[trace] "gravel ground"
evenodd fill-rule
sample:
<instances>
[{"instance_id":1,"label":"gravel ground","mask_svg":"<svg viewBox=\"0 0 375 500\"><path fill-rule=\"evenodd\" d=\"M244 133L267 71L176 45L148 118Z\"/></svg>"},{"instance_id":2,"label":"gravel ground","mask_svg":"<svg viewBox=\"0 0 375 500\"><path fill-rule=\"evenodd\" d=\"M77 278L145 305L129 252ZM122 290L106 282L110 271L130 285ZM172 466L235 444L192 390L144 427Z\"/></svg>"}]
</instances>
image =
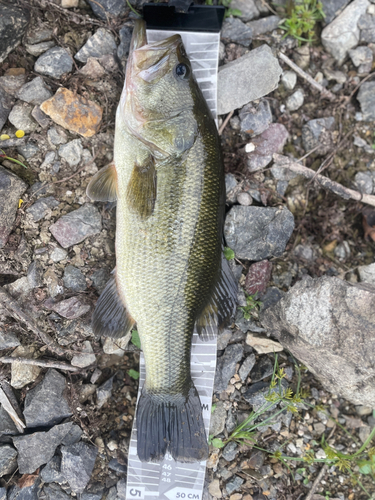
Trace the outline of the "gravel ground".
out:
<instances>
[{"instance_id":1,"label":"gravel ground","mask_svg":"<svg viewBox=\"0 0 375 500\"><path fill-rule=\"evenodd\" d=\"M232 0L232 6L242 11L241 18L228 18L223 26L220 56L218 107L227 186L226 243L236 253L230 264L239 284L239 307L232 324L220 334L204 499L242 500L358 499L375 498L373 480L352 461L350 471L331 463L324 465L326 453L322 439L336 450L350 455L359 450L375 426L374 366L375 320L370 306L374 301L375 269L374 265L375 213L370 203L375 189L375 79L375 3L367 0L322 2L327 18L316 30L314 44L301 46L278 27L286 10L263 0ZM92 175L112 160L115 112L121 93L134 17L124 1L102 1L103 9L92 0L0 0L0 146L4 151L0 163L0 499L124 499L128 445L136 403L139 351L127 338L117 343L93 335L90 316L114 266L115 204L91 203L84 192ZM283 400L256 421L270 417L268 424L255 429L254 442L229 440L236 426L265 403L274 371L276 352L282 391L289 389L302 398L292 409ZM287 163L304 158L300 164L360 194L346 198L285 167ZM37 364L9 363L8 357L37 360ZM329 312L324 310L327 290L336 301ZM292 320L291 305L306 313ZM333 365L338 364L330 376L324 369L324 363ZM298 331L303 338L302 345L290 337ZM279 331L269 323L278 314ZM279 461L278 450L293 460ZM320 90L305 78L306 74L321 86ZM351 376L359 377L351 388ZM130 2L139 9L142 1ZM315 361L308 353L318 352Z\"/></svg>"}]
</instances>

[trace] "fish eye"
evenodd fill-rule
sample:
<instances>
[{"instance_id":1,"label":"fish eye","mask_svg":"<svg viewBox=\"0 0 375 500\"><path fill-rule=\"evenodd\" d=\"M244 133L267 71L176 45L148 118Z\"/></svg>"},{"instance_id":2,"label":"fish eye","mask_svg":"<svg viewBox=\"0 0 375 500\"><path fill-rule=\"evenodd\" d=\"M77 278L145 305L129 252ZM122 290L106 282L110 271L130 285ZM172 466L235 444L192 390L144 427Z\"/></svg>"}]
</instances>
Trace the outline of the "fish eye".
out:
<instances>
[{"instance_id":1,"label":"fish eye","mask_svg":"<svg viewBox=\"0 0 375 500\"><path fill-rule=\"evenodd\" d=\"M189 77L190 73L190 70L188 66L182 63L179 63L175 68L175 72L176 76L180 79L185 80Z\"/></svg>"}]
</instances>

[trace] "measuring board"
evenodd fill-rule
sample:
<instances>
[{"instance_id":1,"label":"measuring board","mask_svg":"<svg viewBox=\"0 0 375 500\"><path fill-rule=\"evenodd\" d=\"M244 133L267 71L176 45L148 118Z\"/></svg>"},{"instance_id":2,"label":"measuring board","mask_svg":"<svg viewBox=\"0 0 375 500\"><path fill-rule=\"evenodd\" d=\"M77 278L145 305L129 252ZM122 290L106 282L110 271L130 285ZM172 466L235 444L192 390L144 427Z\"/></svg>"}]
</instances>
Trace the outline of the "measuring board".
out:
<instances>
[{"instance_id":1,"label":"measuring board","mask_svg":"<svg viewBox=\"0 0 375 500\"><path fill-rule=\"evenodd\" d=\"M202 500L206 468L206 461L185 464L176 462L168 453L162 462L158 463L140 461L137 455L137 423L135 417L131 436L128 459L126 499L151 500ZM220 33L185 32L160 30L147 30L148 43L159 41L176 34L180 34L190 61L194 75L211 111L213 117L217 124L217 80L218 60L220 37ZM209 435L209 428L211 412L213 388L216 365L217 339L203 342L195 331L192 339L191 368L192 378L200 397L204 422L207 436ZM145 367L143 353L140 354L140 374L138 394L138 400L145 380Z\"/></svg>"}]
</instances>

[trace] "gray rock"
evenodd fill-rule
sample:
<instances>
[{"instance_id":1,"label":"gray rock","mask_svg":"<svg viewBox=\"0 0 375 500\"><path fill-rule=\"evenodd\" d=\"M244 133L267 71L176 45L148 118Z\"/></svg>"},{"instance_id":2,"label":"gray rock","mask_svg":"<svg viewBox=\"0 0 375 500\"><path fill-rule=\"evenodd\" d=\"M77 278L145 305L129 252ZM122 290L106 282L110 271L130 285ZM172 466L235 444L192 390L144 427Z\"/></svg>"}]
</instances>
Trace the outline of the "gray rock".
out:
<instances>
[{"instance_id":1,"label":"gray rock","mask_svg":"<svg viewBox=\"0 0 375 500\"><path fill-rule=\"evenodd\" d=\"M373 12L372 14L368 13L362 15L359 20L358 25L359 30L360 28L360 41L368 43L375 43L375 15Z\"/></svg>"},{"instance_id":2,"label":"gray rock","mask_svg":"<svg viewBox=\"0 0 375 500\"><path fill-rule=\"evenodd\" d=\"M127 9L126 0L100 0L100 2L88 0L88 2L92 9L95 15L100 19L107 21L107 16L119 17L125 14Z\"/></svg>"},{"instance_id":3,"label":"gray rock","mask_svg":"<svg viewBox=\"0 0 375 500\"><path fill-rule=\"evenodd\" d=\"M12 108L13 102L12 98L11 97L4 89L0 87L0 132L3 127L5 123Z\"/></svg>"},{"instance_id":4,"label":"gray rock","mask_svg":"<svg viewBox=\"0 0 375 500\"><path fill-rule=\"evenodd\" d=\"M315 258L315 253L313 248L309 245L304 245L300 244L298 245L297 245L294 251L295 256L300 259L302 259L308 261L313 261Z\"/></svg>"},{"instance_id":5,"label":"gray rock","mask_svg":"<svg viewBox=\"0 0 375 500\"><path fill-rule=\"evenodd\" d=\"M276 336L282 345L291 351L294 356L307 366L329 392L343 397L356 405L375 406L375 388L372 382L375 373L373 362L375 351L375 287L368 284L352 284L334 277L324 277L316 279L306 278L296 283L276 305L267 309L262 315L261 320L268 333Z\"/></svg>"},{"instance_id":6,"label":"gray rock","mask_svg":"<svg viewBox=\"0 0 375 500\"><path fill-rule=\"evenodd\" d=\"M0 487L0 500L6 500L7 498L7 489L2 487Z\"/></svg>"},{"instance_id":7,"label":"gray rock","mask_svg":"<svg viewBox=\"0 0 375 500\"><path fill-rule=\"evenodd\" d=\"M221 39L227 42L233 42L238 43L247 47L251 44L252 40L252 29L242 22L239 18L229 17L224 21L223 26L221 32Z\"/></svg>"},{"instance_id":8,"label":"gray rock","mask_svg":"<svg viewBox=\"0 0 375 500\"><path fill-rule=\"evenodd\" d=\"M357 98L360 103L362 113L364 121L370 121L375 120L375 81L370 82L366 82L361 85Z\"/></svg>"},{"instance_id":9,"label":"gray rock","mask_svg":"<svg viewBox=\"0 0 375 500\"><path fill-rule=\"evenodd\" d=\"M120 60L126 60L127 57L129 53L130 45L133 29L133 27L128 25L123 25L119 32L120 42L120 43L117 49L117 55Z\"/></svg>"},{"instance_id":10,"label":"gray rock","mask_svg":"<svg viewBox=\"0 0 375 500\"><path fill-rule=\"evenodd\" d=\"M239 370L238 373L243 383L244 382L245 382L247 378L255 364L256 359L254 354L252 353L246 357Z\"/></svg>"},{"instance_id":11,"label":"gray rock","mask_svg":"<svg viewBox=\"0 0 375 500\"><path fill-rule=\"evenodd\" d=\"M235 458L238 452L238 445L234 442L229 442L225 447L222 452L222 454L223 458L229 462L233 461Z\"/></svg>"},{"instance_id":12,"label":"gray rock","mask_svg":"<svg viewBox=\"0 0 375 500\"><path fill-rule=\"evenodd\" d=\"M4 477L2 476L13 473L17 466L17 452L12 446L5 444L7 445L0 445L0 477Z\"/></svg>"},{"instance_id":13,"label":"gray rock","mask_svg":"<svg viewBox=\"0 0 375 500\"><path fill-rule=\"evenodd\" d=\"M355 180L356 188L359 191L363 194L371 194L373 190L373 179L370 173L362 172L357 172L355 176Z\"/></svg>"},{"instance_id":14,"label":"gray rock","mask_svg":"<svg viewBox=\"0 0 375 500\"><path fill-rule=\"evenodd\" d=\"M302 128L302 138L303 146L306 152L320 145L320 147L313 153L323 155L329 151L332 145L332 132L335 125L335 121L334 117L326 117L317 119L309 120Z\"/></svg>"},{"instance_id":15,"label":"gray rock","mask_svg":"<svg viewBox=\"0 0 375 500\"><path fill-rule=\"evenodd\" d=\"M72 497L62 490L61 487L55 484L53 484L46 486L46 484L43 488L44 498L47 500L70 500L73 498Z\"/></svg>"},{"instance_id":16,"label":"gray rock","mask_svg":"<svg viewBox=\"0 0 375 500\"><path fill-rule=\"evenodd\" d=\"M90 305L86 304L83 300L81 300L77 297L73 297L61 301L54 305L53 304L52 310L56 312L61 316L67 319L76 319L82 316L87 313L90 309Z\"/></svg>"},{"instance_id":17,"label":"gray rock","mask_svg":"<svg viewBox=\"0 0 375 500\"><path fill-rule=\"evenodd\" d=\"M241 14L240 18L245 22L250 21L259 17L260 13L255 1L253 0L232 0L231 4L231 8L240 10Z\"/></svg>"},{"instance_id":18,"label":"gray rock","mask_svg":"<svg viewBox=\"0 0 375 500\"><path fill-rule=\"evenodd\" d=\"M51 144L55 146L58 146L62 144L66 144L67 142L67 138L66 133L60 130L58 130L54 127L51 127L47 132L48 139Z\"/></svg>"},{"instance_id":19,"label":"gray rock","mask_svg":"<svg viewBox=\"0 0 375 500\"><path fill-rule=\"evenodd\" d=\"M245 206L249 206L253 203L253 199L252 198L248 192L240 192L237 196L237 200L240 205Z\"/></svg>"},{"instance_id":20,"label":"gray rock","mask_svg":"<svg viewBox=\"0 0 375 500\"><path fill-rule=\"evenodd\" d=\"M62 260L66 259L68 252L65 250L57 246L56 246L51 253L50 257L53 262L59 262Z\"/></svg>"},{"instance_id":21,"label":"gray rock","mask_svg":"<svg viewBox=\"0 0 375 500\"><path fill-rule=\"evenodd\" d=\"M98 408L101 408L110 398L112 394L113 381L113 377L110 377L109 379L96 389L97 400L97 404Z\"/></svg>"},{"instance_id":22,"label":"gray rock","mask_svg":"<svg viewBox=\"0 0 375 500\"><path fill-rule=\"evenodd\" d=\"M251 207L233 206L226 217L224 229L225 238L228 246L234 250L238 258L241 258L256 261L263 260L272 256L281 256L294 229L294 218L291 212L287 209L268 208L249 206Z\"/></svg>"},{"instance_id":23,"label":"gray rock","mask_svg":"<svg viewBox=\"0 0 375 500\"><path fill-rule=\"evenodd\" d=\"M38 146L37 146L32 142L31 141L26 144L18 146L17 147L17 152L22 155L25 159L29 159L33 157L37 154L38 154L40 150Z\"/></svg>"},{"instance_id":24,"label":"gray rock","mask_svg":"<svg viewBox=\"0 0 375 500\"><path fill-rule=\"evenodd\" d=\"M257 382L250 385L246 392L243 394L243 398L253 407L253 411L257 411L268 406L269 402L267 402L266 398L270 393L274 393L279 394L279 387L271 388L270 387L269 383L263 382ZM287 389L288 385L284 378L281 381L282 390L284 391ZM269 406L268 411L273 411L277 406L277 402L270 407Z\"/></svg>"},{"instance_id":25,"label":"gray rock","mask_svg":"<svg viewBox=\"0 0 375 500\"><path fill-rule=\"evenodd\" d=\"M66 73L69 73L72 69L73 65L73 61L69 53L64 48L58 47L53 47L41 55L36 61L34 66L34 70L38 73L55 78L59 78Z\"/></svg>"},{"instance_id":26,"label":"gray rock","mask_svg":"<svg viewBox=\"0 0 375 500\"><path fill-rule=\"evenodd\" d=\"M9 415L4 408L0 405L0 436L5 435L14 435L18 434L18 430L13 421Z\"/></svg>"},{"instance_id":27,"label":"gray rock","mask_svg":"<svg viewBox=\"0 0 375 500\"><path fill-rule=\"evenodd\" d=\"M243 483L244 483L244 479L243 479L238 476L235 476L227 482L225 486L226 490L228 495L230 495L236 491L238 491Z\"/></svg>"},{"instance_id":28,"label":"gray rock","mask_svg":"<svg viewBox=\"0 0 375 500\"><path fill-rule=\"evenodd\" d=\"M71 364L80 368L84 368L91 365L91 364L95 363L96 359L90 342L89 341L85 341L80 352L73 356L72 361L71 359Z\"/></svg>"},{"instance_id":29,"label":"gray rock","mask_svg":"<svg viewBox=\"0 0 375 500\"><path fill-rule=\"evenodd\" d=\"M351 251L350 252L350 247L347 241L344 241L338 245L337 246L334 251L335 256L341 261L345 261L346 259L350 257Z\"/></svg>"},{"instance_id":30,"label":"gray rock","mask_svg":"<svg viewBox=\"0 0 375 500\"><path fill-rule=\"evenodd\" d=\"M33 485L21 488L17 485L12 486L9 490L8 495L8 500L39 500L40 478L37 478Z\"/></svg>"},{"instance_id":31,"label":"gray rock","mask_svg":"<svg viewBox=\"0 0 375 500\"><path fill-rule=\"evenodd\" d=\"M357 46L360 39L360 30L358 26L358 22L361 16L366 13L369 4L368 0L354 0L344 9L342 13L323 29L321 36L322 43L326 50L337 60L339 64L343 63L347 55L349 50Z\"/></svg>"},{"instance_id":32,"label":"gray rock","mask_svg":"<svg viewBox=\"0 0 375 500\"><path fill-rule=\"evenodd\" d=\"M62 459L61 470L73 491L76 493L82 493L89 481L93 470L97 453L97 449L95 446L89 445L83 442L80 442L67 447L63 446L61 450L62 454Z\"/></svg>"},{"instance_id":33,"label":"gray rock","mask_svg":"<svg viewBox=\"0 0 375 500\"><path fill-rule=\"evenodd\" d=\"M222 401L219 401L216 405L211 415L209 435L216 436L222 432L223 432L225 426L225 422L227 417L227 412Z\"/></svg>"},{"instance_id":34,"label":"gray rock","mask_svg":"<svg viewBox=\"0 0 375 500\"><path fill-rule=\"evenodd\" d=\"M30 265L28 268L27 274L27 278L29 286L32 289L40 287L43 285L43 268L40 262L36 260L34 260Z\"/></svg>"},{"instance_id":35,"label":"gray rock","mask_svg":"<svg viewBox=\"0 0 375 500\"><path fill-rule=\"evenodd\" d=\"M41 110L39 105L38 105L33 108L32 112L32 116L36 121L43 129L47 128L50 124L50 120L48 116Z\"/></svg>"},{"instance_id":36,"label":"gray rock","mask_svg":"<svg viewBox=\"0 0 375 500\"><path fill-rule=\"evenodd\" d=\"M267 129L260 135L254 138L252 142L255 147L254 151L247 154L247 163L249 171L252 172L266 167L272 160L274 153L281 153L289 136L288 132L284 125L279 123L271 123ZM252 194L250 190L248 191Z\"/></svg>"},{"instance_id":37,"label":"gray rock","mask_svg":"<svg viewBox=\"0 0 375 500\"><path fill-rule=\"evenodd\" d=\"M81 495L80 500L101 500L103 497L103 493L93 493L85 492ZM106 497L106 500L108 500L108 497ZM113 462L113 460L110 461ZM124 467L123 465L122 467Z\"/></svg>"},{"instance_id":38,"label":"gray rock","mask_svg":"<svg viewBox=\"0 0 375 500\"><path fill-rule=\"evenodd\" d=\"M19 103L14 106L11 111L8 117L9 122L13 125L18 129L22 130L26 133L30 133L36 130L38 127L37 123L33 119L31 113L32 113L33 107L30 105Z\"/></svg>"},{"instance_id":39,"label":"gray rock","mask_svg":"<svg viewBox=\"0 0 375 500\"><path fill-rule=\"evenodd\" d=\"M268 100L262 99L258 104L252 103L246 105L240 110L239 115L241 122L240 128L241 132L245 132L252 136L256 136L260 134L266 130L272 122L272 114Z\"/></svg>"},{"instance_id":40,"label":"gray rock","mask_svg":"<svg viewBox=\"0 0 375 500\"><path fill-rule=\"evenodd\" d=\"M33 26L29 28L27 33L25 37L25 43L28 44L37 44L41 42L53 40L53 30L45 27L46 26L40 25L42 26Z\"/></svg>"},{"instance_id":41,"label":"gray rock","mask_svg":"<svg viewBox=\"0 0 375 500\"><path fill-rule=\"evenodd\" d=\"M56 157L56 153L53 151L48 151L41 166L42 169L51 166L54 161Z\"/></svg>"},{"instance_id":42,"label":"gray rock","mask_svg":"<svg viewBox=\"0 0 375 500\"><path fill-rule=\"evenodd\" d=\"M21 345L16 335L10 332L6 332L2 330L0 330L0 351L6 349L7 349ZM1 434L1 429L0 432Z\"/></svg>"},{"instance_id":43,"label":"gray rock","mask_svg":"<svg viewBox=\"0 0 375 500\"><path fill-rule=\"evenodd\" d=\"M42 219L52 210L59 205L59 201L57 201L53 196L49 196L51 197L40 198L32 205L28 208L26 210L27 213L31 214L35 222L37 222Z\"/></svg>"},{"instance_id":44,"label":"gray rock","mask_svg":"<svg viewBox=\"0 0 375 500\"><path fill-rule=\"evenodd\" d=\"M9 2L0 4L0 63L2 63L11 52L19 45L24 34L29 21L30 14L27 9L22 9L13 5L9 5Z\"/></svg>"},{"instance_id":45,"label":"gray rock","mask_svg":"<svg viewBox=\"0 0 375 500\"><path fill-rule=\"evenodd\" d=\"M81 139L76 139L60 146L58 152L59 156L65 160L70 166L74 166L78 165L81 160L83 149L82 143Z\"/></svg>"},{"instance_id":46,"label":"gray rock","mask_svg":"<svg viewBox=\"0 0 375 500\"><path fill-rule=\"evenodd\" d=\"M56 45L54 41L50 40L52 41L47 41L36 44L25 44L26 51L30 54L36 57L40 56L42 54Z\"/></svg>"},{"instance_id":47,"label":"gray rock","mask_svg":"<svg viewBox=\"0 0 375 500\"><path fill-rule=\"evenodd\" d=\"M261 97L276 89L281 75L282 71L277 59L268 45L264 44L241 57L219 68L218 77L218 115L225 114ZM235 87L236 92L232 92Z\"/></svg>"},{"instance_id":48,"label":"gray rock","mask_svg":"<svg viewBox=\"0 0 375 500\"><path fill-rule=\"evenodd\" d=\"M358 67L365 64L369 64L372 65L373 57L373 53L371 49L369 47L365 46L360 46L356 48L349 51L349 55L353 62L354 66Z\"/></svg>"},{"instance_id":49,"label":"gray rock","mask_svg":"<svg viewBox=\"0 0 375 500\"><path fill-rule=\"evenodd\" d=\"M262 356L257 363L256 363L251 372L251 379L252 383L255 383L260 381L272 375L274 366L273 365L273 364L268 357L269 356Z\"/></svg>"},{"instance_id":50,"label":"gray rock","mask_svg":"<svg viewBox=\"0 0 375 500\"><path fill-rule=\"evenodd\" d=\"M54 456L41 471L40 475L44 483L50 483L55 482L60 484L66 481L65 477L61 472L61 457L57 456Z\"/></svg>"},{"instance_id":51,"label":"gray rock","mask_svg":"<svg viewBox=\"0 0 375 500\"><path fill-rule=\"evenodd\" d=\"M108 54L113 54L117 50L117 46L113 35L107 30L103 28L99 28L94 35L89 38L83 47L78 51L74 57L81 62L86 63L88 58L91 57L99 58Z\"/></svg>"},{"instance_id":52,"label":"gray rock","mask_svg":"<svg viewBox=\"0 0 375 500\"><path fill-rule=\"evenodd\" d=\"M225 350L224 355L219 358L217 362L215 377L214 388L214 392L220 392L226 389L228 385L229 381L235 373L236 368L236 364L242 359L243 355L243 346L240 344L233 344L228 346Z\"/></svg>"},{"instance_id":53,"label":"gray rock","mask_svg":"<svg viewBox=\"0 0 375 500\"><path fill-rule=\"evenodd\" d=\"M101 293L104 289L110 277L110 273L108 269L102 268L94 272L90 277L96 290L97 290Z\"/></svg>"},{"instance_id":54,"label":"gray rock","mask_svg":"<svg viewBox=\"0 0 375 500\"><path fill-rule=\"evenodd\" d=\"M232 337L232 335L233 331L229 329L225 329L225 330L221 332L218 334L217 343L217 350L224 350L227 346Z\"/></svg>"},{"instance_id":55,"label":"gray rock","mask_svg":"<svg viewBox=\"0 0 375 500\"><path fill-rule=\"evenodd\" d=\"M126 465L120 464L117 459L112 459L108 464L108 468L114 471L118 474L126 474L127 470L127 469Z\"/></svg>"},{"instance_id":56,"label":"gray rock","mask_svg":"<svg viewBox=\"0 0 375 500\"><path fill-rule=\"evenodd\" d=\"M340 84L344 84L347 80L347 76L344 72L336 70L333 70L329 68L325 68L324 70L324 74L328 81L334 81Z\"/></svg>"},{"instance_id":57,"label":"gray rock","mask_svg":"<svg viewBox=\"0 0 375 500\"><path fill-rule=\"evenodd\" d=\"M64 437L62 441L62 445L68 446L72 445L78 442L81 438L83 432L81 428L77 425L73 425L70 430Z\"/></svg>"},{"instance_id":58,"label":"gray rock","mask_svg":"<svg viewBox=\"0 0 375 500\"><path fill-rule=\"evenodd\" d=\"M63 216L49 228L52 234L63 248L67 248L71 246L79 243L88 237L99 233L102 229L101 216L98 210L94 205L88 203L77 209Z\"/></svg>"},{"instance_id":59,"label":"gray rock","mask_svg":"<svg viewBox=\"0 0 375 500\"><path fill-rule=\"evenodd\" d=\"M289 181L297 177L298 174L295 173L286 168L279 164L275 163L271 168L270 170L273 177L278 180L283 181Z\"/></svg>"},{"instance_id":60,"label":"gray rock","mask_svg":"<svg viewBox=\"0 0 375 500\"><path fill-rule=\"evenodd\" d=\"M281 78L281 81L284 86L285 90L293 90L296 84L297 80L297 74L293 71L288 70L284 72Z\"/></svg>"},{"instance_id":61,"label":"gray rock","mask_svg":"<svg viewBox=\"0 0 375 500\"><path fill-rule=\"evenodd\" d=\"M8 240L9 235L13 228L13 225L18 207L19 200L27 189L27 185L13 173L0 166L0 248L4 247Z\"/></svg>"},{"instance_id":62,"label":"gray rock","mask_svg":"<svg viewBox=\"0 0 375 500\"><path fill-rule=\"evenodd\" d=\"M26 78L27 77L23 74L15 76L10 75L0 77L0 87L8 94L13 97L15 97L18 90L24 85Z\"/></svg>"},{"instance_id":63,"label":"gray rock","mask_svg":"<svg viewBox=\"0 0 375 500\"><path fill-rule=\"evenodd\" d=\"M324 23L327 24L331 23L335 17L337 17L350 2L352 0L322 0L323 9L324 15L325 13Z\"/></svg>"},{"instance_id":64,"label":"gray rock","mask_svg":"<svg viewBox=\"0 0 375 500\"><path fill-rule=\"evenodd\" d=\"M263 17L263 18L253 21L247 23L247 26L251 28L253 32L253 37L261 35L266 33L271 32L277 28L281 20L276 14L271 16Z\"/></svg>"},{"instance_id":65,"label":"gray rock","mask_svg":"<svg viewBox=\"0 0 375 500\"><path fill-rule=\"evenodd\" d=\"M32 389L26 394L24 414L27 427L30 428L35 427L50 426L60 422L65 418L71 416L71 412L67 402L63 395L65 388L65 378L57 371L53 369L49 369L44 378L36 387Z\"/></svg>"},{"instance_id":66,"label":"gray rock","mask_svg":"<svg viewBox=\"0 0 375 500\"><path fill-rule=\"evenodd\" d=\"M17 98L28 103L36 105L40 104L54 95L46 86L42 77L37 77L32 80L21 87L17 93Z\"/></svg>"},{"instance_id":67,"label":"gray rock","mask_svg":"<svg viewBox=\"0 0 375 500\"><path fill-rule=\"evenodd\" d=\"M287 98L286 102L286 106L289 111L295 111L297 110L303 105L304 101L304 93L302 89L297 89L294 93Z\"/></svg>"},{"instance_id":68,"label":"gray rock","mask_svg":"<svg viewBox=\"0 0 375 500\"><path fill-rule=\"evenodd\" d=\"M57 447L61 444L63 438L73 425L72 421L68 423L57 425L47 432L38 432L28 435L13 437L13 442L18 452L18 466L20 474L32 474L37 468L51 460Z\"/></svg>"},{"instance_id":69,"label":"gray rock","mask_svg":"<svg viewBox=\"0 0 375 500\"><path fill-rule=\"evenodd\" d=\"M87 287L86 284L86 279L79 269L71 265L67 265L64 270L63 282L65 287L75 292L85 291Z\"/></svg>"},{"instance_id":70,"label":"gray rock","mask_svg":"<svg viewBox=\"0 0 375 500\"><path fill-rule=\"evenodd\" d=\"M375 285L375 263L373 263L369 265L360 266L358 267L358 271L361 283L362 282L368 283L374 285Z\"/></svg>"}]
</instances>

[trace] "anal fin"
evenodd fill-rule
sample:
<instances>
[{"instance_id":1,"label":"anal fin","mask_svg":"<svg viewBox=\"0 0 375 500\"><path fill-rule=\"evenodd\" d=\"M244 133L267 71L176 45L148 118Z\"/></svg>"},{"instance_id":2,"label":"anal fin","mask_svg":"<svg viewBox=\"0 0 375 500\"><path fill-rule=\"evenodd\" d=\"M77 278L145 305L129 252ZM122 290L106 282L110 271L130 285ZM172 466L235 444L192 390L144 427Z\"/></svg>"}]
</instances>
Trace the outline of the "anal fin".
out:
<instances>
[{"instance_id":1,"label":"anal fin","mask_svg":"<svg viewBox=\"0 0 375 500\"><path fill-rule=\"evenodd\" d=\"M128 312L125 305L118 292L115 276L111 277L97 302L92 319L92 327L95 335L114 338L122 338L130 331L135 322Z\"/></svg>"},{"instance_id":2,"label":"anal fin","mask_svg":"<svg viewBox=\"0 0 375 500\"><path fill-rule=\"evenodd\" d=\"M196 326L198 333L203 340L208 340L214 338L219 329L223 328L230 319L234 315L237 303L237 285L229 265L228 261L222 252L221 267L221 272L215 285L210 299L196 322Z\"/></svg>"},{"instance_id":3,"label":"anal fin","mask_svg":"<svg viewBox=\"0 0 375 500\"><path fill-rule=\"evenodd\" d=\"M156 197L156 190L157 188L156 183L157 179L156 175L156 171L154 163L154 160L150 155L144 165L135 164L131 176L126 193L127 200L130 208L142 218L147 218L153 213Z\"/></svg>"},{"instance_id":4,"label":"anal fin","mask_svg":"<svg viewBox=\"0 0 375 500\"><path fill-rule=\"evenodd\" d=\"M86 192L90 199L94 201L109 202L113 202L117 200L117 175L115 167L115 164L112 162L105 167L99 170L93 177L87 187Z\"/></svg>"}]
</instances>

